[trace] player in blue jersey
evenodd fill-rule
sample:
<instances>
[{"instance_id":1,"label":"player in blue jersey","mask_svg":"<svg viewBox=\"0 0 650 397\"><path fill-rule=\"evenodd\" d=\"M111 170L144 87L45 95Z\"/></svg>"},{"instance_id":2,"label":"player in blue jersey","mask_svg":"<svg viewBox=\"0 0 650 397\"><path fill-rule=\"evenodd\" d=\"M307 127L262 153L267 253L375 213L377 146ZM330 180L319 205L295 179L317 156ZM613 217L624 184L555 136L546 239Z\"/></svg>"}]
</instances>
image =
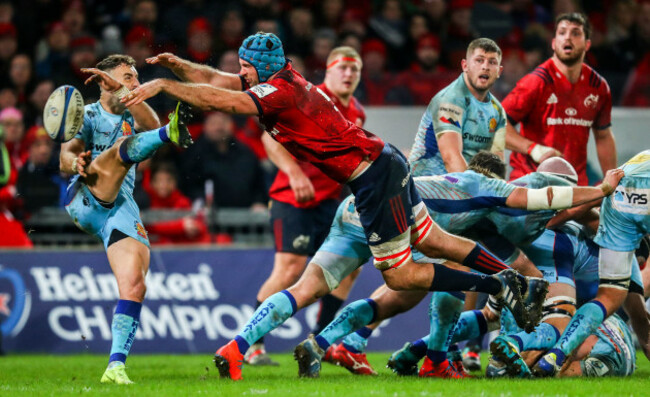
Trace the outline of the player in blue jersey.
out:
<instances>
[{"instance_id":1,"label":"player in blue jersey","mask_svg":"<svg viewBox=\"0 0 650 397\"><path fill-rule=\"evenodd\" d=\"M438 175L453 172L461 172L467 169L467 165L471 158L481 150L490 150L495 144L497 152L503 150L505 135L506 115L499 101L488 92L500 75L503 68L501 64L502 51L495 42L486 38L478 38L468 45L466 57L461 64L463 72L455 81L434 96L422 117L409 158L414 176Z\"/></svg>"},{"instance_id":2,"label":"player in blue jersey","mask_svg":"<svg viewBox=\"0 0 650 397\"><path fill-rule=\"evenodd\" d=\"M590 335L597 329L604 319L620 308L626 298L630 282L630 277L635 251L644 235L650 232L650 149L636 155L621 167L625 175L613 196L604 199L601 207L599 228L594 241L600 246L599 255L599 287L596 297L578 310L560 339L550 351L537 362L533 369L535 376L554 376L562 366L569 355Z\"/></svg>"},{"instance_id":3,"label":"player in blue jersey","mask_svg":"<svg viewBox=\"0 0 650 397\"><path fill-rule=\"evenodd\" d=\"M145 103L131 106L127 109L119 100L139 86L135 62L131 57L123 55L111 55L98 63L96 68L81 70L93 74L85 83L96 81L101 89L100 101L85 106L83 127L72 140L62 145L60 159L60 170L73 175L66 193L66 210L79 228L101 240L106 251L109 263L117 281L120 299L117 303L111 326L113 340L108 366L101 379L102 383L132 384L126 373L125 365L139 322L139 316L146 289L145 278L149 264L149 242L139 214L139 209L132 196L135 176L135 164L152 156L157 148L168 142L186 148L191 142L189 132L181 119L183 115L179 108L171 115L169 124L161 128L157 114ZM139 130L148 131L136 134Z\"/></svg>"}]
</instances>

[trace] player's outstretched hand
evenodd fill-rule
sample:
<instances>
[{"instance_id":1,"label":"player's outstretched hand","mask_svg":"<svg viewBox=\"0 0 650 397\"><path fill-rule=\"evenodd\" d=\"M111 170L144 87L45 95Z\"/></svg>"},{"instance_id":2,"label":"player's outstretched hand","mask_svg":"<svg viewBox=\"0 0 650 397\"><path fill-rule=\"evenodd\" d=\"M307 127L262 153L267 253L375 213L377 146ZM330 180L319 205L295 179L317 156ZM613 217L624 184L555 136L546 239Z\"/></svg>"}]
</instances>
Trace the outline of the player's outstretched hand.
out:
<instances>
[{"instance_id":1,"label":"player's outstretched hand","mask_svg":"<svg viewBox=\"0 0 650 397\"><path fill-rule=\"evenodd\" d=\"M554 157L562 157L562 153L558 150L553 148L548 148L552 150L550 150L543 154L540 159L539 163L541 163L547 159Z\"/></svg>"},{"instance_id":2,"label":"player's outstretched hand","mask_svg":"<svg viewBox=\"0 0 650 397\"><path fill-rule=\"evenodd\" d=\"M615 189L618 185L620 181L624 176L624 170L616 168L611 170L607 171L602 184L600 185L601 189L606 196L610 195Z\"/></svg>"},{"instance_id":3,"label":"player's outstretched hand","mask_svg":"<svg viewBox=\"0 0 650 397\"><path fill-rule=\"evenodd\" d=\"M125 104L125 106L129 107L141 103L147 99L152 97L156 95L161 92L164 81L163 79L155 79L141 85L133 90L120 101Z\"/></svg>"},{"instance_id":4,"label":"player's outstretched hand","mask_svg":"<svg viewBox=\"0 0 650 397\"><path fill-rule=\"evenodd\" d=\"M162 53L152 57L146 59L146 62L150 64L158 64L164 67L171 69L182 66L183 59L171 53L165 52L167 53Z\"/></svg>"},{"instance_id":5,"label":"player's outstretched hand","mask_svg":"<svg viewBox=\"0 0 650 397\"><path fill-rule=\"evenodd\" d=\"M117 81L106 72L96 68L80 68L81 72L93 74L89 78L85 80L84 84L87 85L94 81L98 83L102 89L111 92L115 91L121 88L122 84Z\"/></svg>"},{"instance_id":6,"label":"player's outstretched hand","mask_svg":"<svg viewBox=\"0 0 650 397\"><path fill-rule=\"evenodd\" d=\"M91 163L92 159L91 151L89 150L90 151L83 152L78 155L76 165L78 174L83 177L87 177L87 175L86 170L90 163Z\"/></svg>"}]
</instances>

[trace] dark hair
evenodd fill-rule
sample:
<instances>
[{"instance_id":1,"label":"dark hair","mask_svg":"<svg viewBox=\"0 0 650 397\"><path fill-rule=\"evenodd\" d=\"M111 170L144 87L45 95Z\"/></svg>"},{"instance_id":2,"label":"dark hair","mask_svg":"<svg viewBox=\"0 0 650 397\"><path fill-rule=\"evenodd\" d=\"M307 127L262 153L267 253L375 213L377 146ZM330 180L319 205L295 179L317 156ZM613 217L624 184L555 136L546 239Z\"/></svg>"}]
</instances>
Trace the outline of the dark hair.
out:
<instances>
[{"instance_id":1,"label":"dark hair","mask_svg":"<svg viewBox=\"0 0 650 397\"><path fill-rule=\"evenodd\" d=\"M110 71L123 64L127 66L135 66L136 64L135 60L131 56L119 54L112 54L100 61L96 66L99 69L103 71Z\"/></svg>"},{"instance_id":2,"label":"dark hair","mask_svg":"<svg viewBox=\"0 0 650 397\"><path fill-rule=\"evenodd\" d=\"M157 164L152 167L151 176L152 180L157 173L166 173L172 176L172 178L178 183L178 172L176 168L173 163L166 162L162 162Z\"/></svg>"},{"instance_id":3,"label":"dark hair","mask_svg":"<svg viewBox=\"0 0 650 397\"><path fill-rule=\"evenodd\" d=\"M502 56L502 52L500 48L495 41L488 38L479 38L472 41L469 45L467 49L467 57L468 59L475 49L479 48L484 50L486 52L496 52L500 59Z\"/></svg>"},{"instance_id":4,"label":"dark hair","mask_svg":"<svg viewBox=\"0 0 650 397\"><path fill-rule=\"evenodd\" d=\"M566 21L577 24L583 27L584 34L586 39L589 40L591 35L591 26L588 19L584 14L576 12L571 13L565 13L561 14L557 17L555 21L554 34L556 34L558 26L562 21Z\"/></svg>"},{"instance_id":5,"label":"dark hair","mask_svg":"<svg viewBox=\"0 0 650 397\"><path fill-rule=\"evenodd\" d=\"M505 164L500 157L493 153L482 150L472 157L468 165L468 169L485 175L489 177L494 177L495 175L504 180L506 171Z\"/></svg>"}]
</instances>

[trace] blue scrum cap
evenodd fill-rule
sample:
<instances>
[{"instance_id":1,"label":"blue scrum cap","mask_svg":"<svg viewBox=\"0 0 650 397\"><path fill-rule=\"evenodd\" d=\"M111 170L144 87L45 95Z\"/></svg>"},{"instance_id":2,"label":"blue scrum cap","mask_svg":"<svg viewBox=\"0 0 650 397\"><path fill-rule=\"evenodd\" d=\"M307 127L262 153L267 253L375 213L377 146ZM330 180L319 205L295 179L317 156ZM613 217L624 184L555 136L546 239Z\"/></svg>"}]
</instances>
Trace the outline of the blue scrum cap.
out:
<instances>
[{"instance_id":1,"label":"blue scrum cap","mask_svg":"<svg viewBox=\"0 0 650 397\"><path fill-rule=\"evenodd\" d=\"M253 65L258 73L259 81L263 82L267 81L269 77L280 70L285 66L286 62L281 40L272 33L259 32L250 36L243 41L238 53L239 57Z\"/></svg>"}]
</instances>

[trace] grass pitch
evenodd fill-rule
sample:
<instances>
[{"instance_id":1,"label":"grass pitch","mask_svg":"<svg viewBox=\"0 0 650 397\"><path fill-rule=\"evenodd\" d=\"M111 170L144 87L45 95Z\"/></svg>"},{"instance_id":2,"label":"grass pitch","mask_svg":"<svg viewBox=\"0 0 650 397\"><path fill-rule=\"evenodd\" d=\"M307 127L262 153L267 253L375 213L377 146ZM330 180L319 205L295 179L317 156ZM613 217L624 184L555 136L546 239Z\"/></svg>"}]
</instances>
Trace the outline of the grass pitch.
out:
<instances>
[{"instance_id":1,"label":"grass pitch","mask_svg":"<svg viewBox=\"0 0 650 397\"><path fill-rule=\"evenodd\" d=\"M313 396L326 397L373 396L566 396L650 396L650 363L639 351L636 374L628 378L525 380L487 380L477 373L478 379L460 380L438 380L397 377L384 367L389 353L370 353L369 360L380 375L375 377L353 376L344 369L324 363L320 379L297 379L297 366L290 354L272 354L273 358L280 362L281 367L244 367L244 381L220 380L209 355L134 355L128 358L128 374L136 384L128 386L102 385L99 380L106 366L107 355L48 356L44 355L11 355L0 357L0 395L7 396L111 395L130 396L186 396L191 395L230 396ZM485 365L487 356L485 352L482 356Z\"/></svg>"}]
</instances>

